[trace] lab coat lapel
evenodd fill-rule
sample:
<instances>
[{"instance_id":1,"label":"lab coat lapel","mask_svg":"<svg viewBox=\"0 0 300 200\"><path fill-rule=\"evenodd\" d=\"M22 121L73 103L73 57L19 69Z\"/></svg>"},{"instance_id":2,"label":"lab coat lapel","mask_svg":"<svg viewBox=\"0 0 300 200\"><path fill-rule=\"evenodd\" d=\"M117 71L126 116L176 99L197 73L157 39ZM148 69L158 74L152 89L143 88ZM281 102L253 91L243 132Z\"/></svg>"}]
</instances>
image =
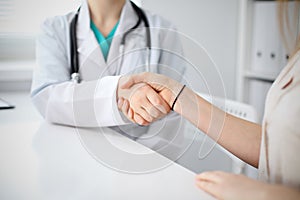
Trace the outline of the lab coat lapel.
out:
<instances>
[{"instance_id":1,"label":"lab coat lapel","mask_svg":"<svg viewBox=\"0 0 300 200\"><path fill-rule=\"evenodd\" d=\"M121 42L121 40L125 33L133 27L137 22L138 18L129 0L127 0L122 10L120 18L120 21L111 44L110 50L107 58L107 62L112 73L117 75L120 73L121 69L117 69L122 55L120 54L119 49Z\"/></svg>"},{"instance_id":2,"label":"lab coat lapel","mask_svg":"<svg viewBox=\"0 0 300 200\"><path fill-rule=\"evenodd\" d=\"M96 64L101 68L106 66L106 64L102 54L101 50L93 32L90 28L90 17L88 5L86 0L83 0L82 3L79 14L78 18L77 27L77 38L79 58L80 67L85 67L85 63L90 61L92 61Z\"/></svg>"},{"instance_id":3,"label":"lab coat lapel","mask_svg":"<svg viewBox=\"0 0 300 200\"><path fill-rule=\"evenodd\" d=\"M125 33L135 25L138 19L138 18L129 0L126 1L121 13L120 20L119 24L112 41L109 53L107 59L106 63L98 43L90 27L90 15L87 0L83 0L80 10L78 18L77 27L77 36L79 59L80 67L86 67L85 63L91 63L91 61L98 66L98 69L102 76L107 75L114 75L119 74L120 70L121 69L117 70L118 66L118 58L120 57L119 46L120 48L121 39ZM91 73L95 72L94 69Z\"/></svg>"},{"instance_id":4,"label":"lab coat lapel","mask_svg":"<svg viewBox=\"0 0 300 200\"><path fill-rule=\"evenodd\" d=\"M121 36L130 29L136 24L138 19L137 15L134 10L129 0L127 0L124 5L121 12L119 25L115 33L115 36L119 35L119 37Z\"/></svg>"}]
</instances>

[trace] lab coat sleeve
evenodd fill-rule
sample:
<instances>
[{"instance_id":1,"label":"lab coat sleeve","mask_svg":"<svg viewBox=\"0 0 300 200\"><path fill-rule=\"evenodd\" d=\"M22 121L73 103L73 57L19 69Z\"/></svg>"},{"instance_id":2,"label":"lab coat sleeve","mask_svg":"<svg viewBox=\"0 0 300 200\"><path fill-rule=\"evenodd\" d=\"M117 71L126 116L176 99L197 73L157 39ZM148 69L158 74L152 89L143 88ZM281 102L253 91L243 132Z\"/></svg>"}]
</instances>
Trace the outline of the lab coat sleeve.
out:
<instances>
[{"instance_id":1,"label":"lab coat sleeve","mask_svg":"<svg viewBox=\"0 0 300 200\"><path fill-rule=\"evenodd\" d=\"M121 125L130 123L121 116L116 105L116 92L119 76L107 76L98 80L88 81L84 81L78 84L69 81L70 77L69 71L70 71L68 60L68 45L62 44L69 44L69 38L66 36L67 24L59 19L54 22L48 19L42 26L42 32L38 38L37 43L37 64L38 68L35 71L32 86L31 95L33 103L45 119L53 123L82 127L103 127Z\"/></svg>"}]
</instances>

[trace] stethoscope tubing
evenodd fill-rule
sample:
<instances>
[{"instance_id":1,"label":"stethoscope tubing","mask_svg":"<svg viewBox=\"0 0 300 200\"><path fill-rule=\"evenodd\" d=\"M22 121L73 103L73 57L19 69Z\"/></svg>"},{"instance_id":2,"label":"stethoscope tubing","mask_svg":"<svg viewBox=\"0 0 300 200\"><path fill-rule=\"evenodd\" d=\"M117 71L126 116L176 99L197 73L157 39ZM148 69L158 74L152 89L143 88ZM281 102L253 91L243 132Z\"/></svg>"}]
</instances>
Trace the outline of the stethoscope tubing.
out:
<instances>
[{"instance_id":1,"label":"stethoscope tubing","mask_svg":"<svg viewBox=\"0 0 300 200\"><path fill-rule=\"evenodd\" d=\"M120 72L122 64L123 64L124 51L125 43L127 35L134 31L140 24L142 20L146 29L146 40L147 38L146 45L146 71L150 71L150 62L151 38L149 22L143 10L136 5L132 2L131 3L131 4L138 16L138 20L136 24L130 29L126 32L124 34L121 40L121 43L119 48L119 52L121 56L118 66L118 72ZM76 26L80 9L80 7L75 14L75 15L71 22L70 27L70 54L71 52L70 61L71 65L70 76L72 82L76 83L80 83L81 77L80 79L79 66L79 60L77 50Z\"/></svg>"}]
</instances>

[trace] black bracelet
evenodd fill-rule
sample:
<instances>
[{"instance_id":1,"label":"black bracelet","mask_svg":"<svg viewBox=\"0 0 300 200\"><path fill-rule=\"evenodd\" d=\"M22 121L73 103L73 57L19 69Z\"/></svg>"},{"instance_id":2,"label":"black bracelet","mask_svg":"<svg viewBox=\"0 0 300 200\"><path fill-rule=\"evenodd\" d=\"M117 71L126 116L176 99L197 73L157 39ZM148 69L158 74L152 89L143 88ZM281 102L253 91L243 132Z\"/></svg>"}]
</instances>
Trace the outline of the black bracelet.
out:
<instances>
[{"instance_id":1,"label":"black bracelet","mask_svg":"<svg viewBox=\"0 0 300 200\"><path fill-rule=\"evenodd\" d=\"M174 107L177 100L182 92L186 85L183 85L183 86L176 97L172 105L171 110L174 110Z\"/></svg>"}]
</instances>

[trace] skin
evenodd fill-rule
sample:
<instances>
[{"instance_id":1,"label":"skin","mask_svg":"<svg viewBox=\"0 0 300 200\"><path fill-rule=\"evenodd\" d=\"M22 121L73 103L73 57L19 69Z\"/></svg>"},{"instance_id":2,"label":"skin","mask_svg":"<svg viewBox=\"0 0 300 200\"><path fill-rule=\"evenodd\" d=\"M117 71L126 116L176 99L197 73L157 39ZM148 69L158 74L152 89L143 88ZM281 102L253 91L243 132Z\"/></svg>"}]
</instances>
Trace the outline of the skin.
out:
<instances>
[{"instance_id":1,"label":"skin","mask_svg":"<svg viewBox=\"0 0 300 200\"><path fill-rule=\"evenodd\" d=\"M122 84L122 79L118 84L117 93L117 99L119 99L119 104L123 104L123 99L127 99L124 106L130 106L134 112L128 114L128 112L124 112L124 115L128 117L128 119L141 125L147 125L152 122L166 115L170 110L169 106L159 94L152 88L146 84L140 84L130 89L123 89L119 87L120 84ZM89 9L91 18L94 23L100 32L106 37L111 31L120 18L121 12L126 0L88 0Z\"/></svg>"},{"instance_id":2,"label":"skin","mask_svg":"<svg viewBox=\"0 0 300 200\"><path fill-rule=\"evenodd\" d=\"M299 199L300 195L299 190L294 189L290 188L280 185L274 185L251 179L243 175L231 174L219 171L214 171L212 172L205 172L196 176L196 183L197 187L209 193L218 199L229 200L241 200L239 199L248 200L263 200L267 199L278 200L286 199L293 200Z\"/></svg>"},{"instance_id":3,"label":"skin","mask_svg":"<svg viewBox=\"0 0 300 200\"><path fill-rule=\"evenodd\" d=\"M258 166L261 137L261 126L233 116L217 108L193 92L193 91L186 87L179 96L174 107L174 111L180 114L209 136L214 139L225 148L238 157L256 167ZM171 107L177 95L183 86L182 84L162 75L150 73L144 73L137 75L132 75L129 79L124 77L128 81L124 81L123 88L129 88L135 84L146 83L156 90L167 103ZM133 112L134 116L134 110L130 111L131 107L128 107L128 112Z\"/></svg>"},{"instance_id":4,"label":"skin","mask_svg":"<svg viewBox=\"0 0 300 200\"><path fill-rule=\"evenodd\" d=\"M125 0L88 0L89 9L90 13L90 16L92 20L100 32L106 37L110 32L118 21L120 17L122 9L125 3Z\"/></svg>"},{"instance_id":5,"label":"skin","mask_svg":"<svg viewBox=\"0 0 300 200\"><path fill-rule=\"evenodd\" d=\"M118 96L120 97L118 101L118 105L119 109L123 112L126 117L133 122L144 126L166 115L170 111L170 107L165 101L153 88L146 84L142 83L143 84L137 84L129 89L118 89ZM132 109L128 110L129 106Z\"/></svg>"},{"instance_id":6,"label":"skin","mask_svg":"<svg viewBox=\"0 0 300 200\"><path fill-rule=\"evenodd\" d=\"M217 108L193 92L190 88L185 87L179 96L174 107L174 111L180 114L221 145L235 155L246 162L256 167L258 166L262 130L260 125L235 117ZM218 199L269 199L300 199L300 194L299 190L280 185L274 185L254 180L242 175L237 175L218 171L216 172L205 172L196 176L196 186L209 193ZM149 85L158 92L167 103L171 107L175 99L183 85L165 76L151 73L143 73L123 78L127 80L122 84L121 88L130 88L136 84L145 83ZM129 117L134 116L134 110L128 105L121 105L124 112L130 113ZM125 104L126 98L123 102Z\"/></svg>"},{"instance_id":7,"label":"skin","mask_svg":"<svg viewBox=\"0 0 300 200\"><path fill-rule=\"evenodd\" d=\"M167 115L170 111L170 107L160 94L155 91L152 87L147 84L143 83L136 84L132 87L128 88L123 88L120 86L125 84L123 83L127 82L127 77L121 77L119 81L117 91L118 107L129 120L140 125L146 126L155 121Z\"/></svg>"}]
</instances>

